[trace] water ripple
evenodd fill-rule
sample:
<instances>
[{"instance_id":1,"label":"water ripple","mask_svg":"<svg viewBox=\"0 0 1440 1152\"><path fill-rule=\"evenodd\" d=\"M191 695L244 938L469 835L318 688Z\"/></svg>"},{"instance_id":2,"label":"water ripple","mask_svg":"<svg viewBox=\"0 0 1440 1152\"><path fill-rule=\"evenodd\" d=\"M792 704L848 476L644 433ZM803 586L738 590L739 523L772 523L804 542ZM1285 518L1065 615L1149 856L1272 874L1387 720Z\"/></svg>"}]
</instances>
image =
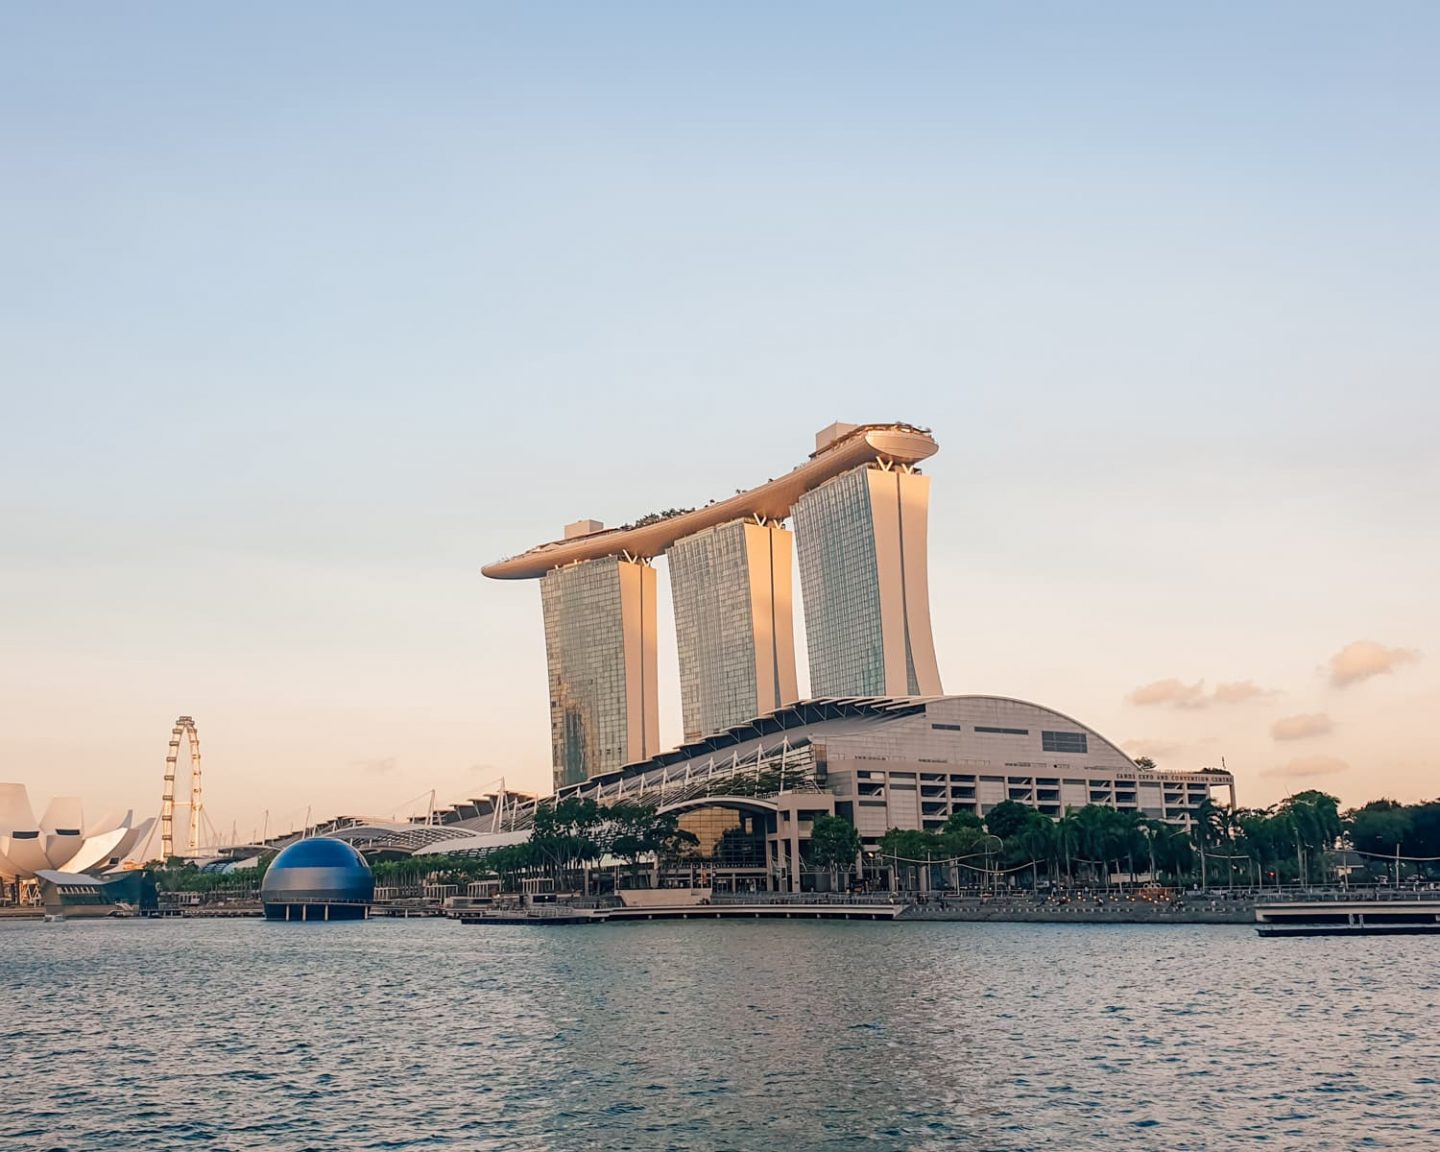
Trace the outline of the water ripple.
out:
<instances>
[{"instance_id":1,"label":"water ripple","mask_svg":"<svg viewBox=\"0 0 1440 1152\"><path fill-rule=\"evenodd\" d=\"M1257 1146L1311 1152L1440 1148L1433 1068L1440 1065L1440 954L1429 939L1263 941L1244 927L662 923L573 930L485 930L436 921L306 925L202 921L0 925L0 1148L93 1150L272 1149L276 1152L429 1149L881 1150L1220 1152Z\"/></svg>"}]
</instances>

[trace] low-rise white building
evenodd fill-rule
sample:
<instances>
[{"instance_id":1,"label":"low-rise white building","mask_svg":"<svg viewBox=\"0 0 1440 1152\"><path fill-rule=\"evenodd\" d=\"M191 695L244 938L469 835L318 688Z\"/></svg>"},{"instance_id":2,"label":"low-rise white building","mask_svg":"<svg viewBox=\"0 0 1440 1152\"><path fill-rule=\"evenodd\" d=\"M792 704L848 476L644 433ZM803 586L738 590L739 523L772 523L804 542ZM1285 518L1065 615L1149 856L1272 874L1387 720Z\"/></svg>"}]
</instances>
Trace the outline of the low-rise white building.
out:
<instances>
[{"instance_id":1,"label":"low-rise white building","mask_svg":"<svg viewBox=\"0 0 1440 1152\"><path fill-rule=\"evenodd\" d=\"M559 790L554 800L589 797L604 805L628 801L680 814L681 824L699 840L696 869L718 886L746 883L797 890L813 821L822 814L842 815L856 826L864 848L873 850L888 830L940 830L955 811L983 817L1004 800L1016 801L1055 819L1092 803L1188 827L1205 799L1234 805L1234 777L1222 770L1168 771L1142 769L1112 742L1069 716L1033 703L995 696L936 696L917 698L833 698L800 702L646 760ZM501 809L497 829L417 849L416 855L453 852L481 855L528 837L536 801Z\"/></svg>"},{"instance_id":2,"label":"low-rise white building","mask_svg":"<svg viewBox=\"0 0 1440 1152\"><path fill-rule=\"evenodd\" d=\"M1098 804L1188 826L1197 804L1222 788L1225 802L1234 805L1234 776L1220 770L1146 771L1102 735L1062 713L1025 701L993 696L946 696L897 702L855 722L830 722L810 727L806 734L825 764L824 778L840 814L849 816L864 840L876 840L889 829L937 829L957 810L983 816L1003 800L1016 801L1055 818L1068 809Z\"/></svg>"}]
</instances>

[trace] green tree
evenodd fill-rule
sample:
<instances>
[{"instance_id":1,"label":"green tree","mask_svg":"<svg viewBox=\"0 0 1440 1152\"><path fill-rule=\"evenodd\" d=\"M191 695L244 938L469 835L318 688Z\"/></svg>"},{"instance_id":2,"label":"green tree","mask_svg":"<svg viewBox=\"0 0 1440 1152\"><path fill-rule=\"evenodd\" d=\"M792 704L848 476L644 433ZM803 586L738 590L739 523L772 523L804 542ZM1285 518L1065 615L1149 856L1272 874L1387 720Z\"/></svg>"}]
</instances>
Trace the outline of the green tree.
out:
<instances>
[{"instance_id":1,"label":"green tree","mask_svg":"<svg viewBox=\"0 0 1440 1152\"><path fill-rule=\"evenodd\" d=\"M627 861L633 882L642 859L651 858L657 861L674 858L698 843L698 839L693 833L679 827L677 813L661 813L653 806L619 802L605 810L605 815L613 831L610 850Z\"/></svg>"},{"instance_id":2,"label":"green tree","mask_svg":"<svg viewBox=\"0 0 1440 1152\"><path fill-rule=\"evenodd\" d=\"M1056 829L1054 847L1058 863L1063 861L1063 874L1068 885L1072 878L1072 862L1079 850L1081 831L1076 815L1077 809L1067 806L1064 813L1056 822Z\"/></svg>"},{"instance_id":3,"label":"green tree","mask_svg":"<svg viewBox=\"0 0 1440 1152\"><path fill-rule=\"evenodd\" d=\"M1192 833L1200 846L1207 848L1218 845L1223 838L1220 806L1216 805L1211 797L1206 794L1194 807L1192 811L1193 829Z\"/></svg>"},{"instance_id":4,"label":"green tree","mask_svg":"<svg viewBox=\"0 0 1440 1152\"><path fill-rule=\"evenodd\" d=\"M1077 845L1076 854L1092 871L1097 865L1102 871L1102 875L1107 885L1111 869L1112 850L1115 844L1114 810L1103 805L1087 804L1076 811L1074 817Z\"/></svg>"},{"instance_id":5,"label":"green tree","mask_svg":"<svg viewBox=\"0 0 1440 1152\"><path fill-rule=\"evenodd\" d=\"M1414 832L1414 821L1411 809L1391 799L1379 799L1345 814L1345 824L1351 844L1359 851L1379 855L1392 855L1401 850L1409 854L1409 842Z\"/></svg>"},{"instance_id":6,"label":"green tree","mask_svg":"<svg viewBox=\"0 0 1440 1152\"><path fill-rule=\"evenodd\" d=\"M1338 798L1318 790L1307 790L1287 798L1277 807L1276 816L1283 820L1291 833L1297 856L1297 872L1301 879L1308 882L1316 873L1316 864L1327 850L1333 849L1343 830Z\"/></svg>"},{"instance_id":7,"label":"green tree","mask_svg":"<svg viewBox=\"0 0 1440 1152\"><path fill-rule=\"evenodd\" d=\"M921 867L928 867L936 858L945 859L943 842L935 833L921 830L891 828L880 840L879 845L883 856L889 859L898 878L912 878ZM908 888L911 882L907 879L901 885Z\"/></svg>"},{"instance_id":8,"label":"green tree","mask_svg":"<svg viewBox=\"0 0 1440 1152\"><path fill-rule=\"evenodd\" d=\"M606 814L593 799L568 797L562 800L543 803L536 807L530 843L532 856L538 860L543 871L551 877L557 888L574 886L577 872L587 863L600 857L600 847L597 836Z\"/></svg>"},{"instance_id":9,"label":"green tree","mask_svg":"<svg viewBox=\"0 0 1440 1152\"><path fill-rule=\"evenodd\" d=\"M1189 874L1194 864L1193 842L1188 832L1182 827L1157 819L1142 820L1140 829L1150 861L1152 875L1158 878L1165 878L1174 882Z\"/></svg>"},{"instance_id":10,"label":"green tree","mask_svg":"<svg viewBox=\"0 0 1440 1152\"><path fill-rule=\"evenodd\" d=\"M1131 883L1135 883L1136 873L1135 859L1139 858L1144 859L1148 853L1149 842L1145 832L1143 818L1136 811L1116 811L1114 823L1114 844L1117 862L1123 855Z\"/></svg>"},{"instance_id":11,"label":"green tree","mask_svg":"<svg viewBox=\"0 0 1440 1152\"><path fill-rule=\"evenodd\" d=\"M836 872L842 868L847 880L861 850L861 839L853 824L844 817L826 814L821 814L814 819L811 829L810 854L812 863L819 867L831 870L832 890L836 887L834 881Z\"/></svg>"},{"instance_id":12,"label":"green tree","mask_svg":"<svg viewBox=\"0 0 1440 1152\"><path fill-rule=\"evenodd\" d=\"M482 864L500 878L502 890L512 892L518 888L521 877L537 866L540 856L529 841L493 849L483 857Z\"/></svg>"},{"instance_id":13,"label":"green tree","mask_svg":"<svg viewBox=\"0 0 1440 1152\"><path fill-rule=\"evenodd\" d=\"M985 826L982 818L973 812L962 809L956 809L948 818L942 830L943 833L955 833L965 831L982 831Z\"/></svg>"},{"instance_id":14,"label":"green tree","mask_svg":"<svg viewBox=\"0 0 1440 1152\"><path fill-rule=\"evenodd\" d=\"M1038 888L1039 866L1043 862L1049 872L1057 861L1058 830L1055 821L1033 809L1028 809L1026 824L1010 838L1015 849L1024 859L1015 861L1019 864L1029 863L1031 867L1031 889Z\"/></svg>"},{"instance_id":15,"label":"green tree","mask_svg":"<svg viewBox=\"0 0 1440 1152\"><path fill-rule=\"evenodd\" d=\"M1411 823L1411 836L1408 842L1412 855L1434 859L1440 858L1440 798L1408 807ZM1431 863L1428 867L1433 868L1435 864Z\"/></svg>"},{"instance_id":16,"label":"green tree","mask_svg":"<svg viewBox=\"0 0 1440 1152\"><path fill-rule=\"evenodd\" d=\"M1026 827L1033 809L1016 801L1005 799L990 809L985 818L985 827L992 834L997 836L1006 841Z\"/></svg>"},{"instance_id":17,"label":"green tree","mask_svg":"<svg viewBox=\"0 0 1440 1152\"><path fill-rule=\"evenodd\" d=\"M1278 882L1282 871L1281 863L1288 851L1289 833L1287 822L1277 816L1273 809L1241 808L1234 814L1237 828L1236 848L1252 860L1256 880L1262 887L1273 875Z\"/></svg>"}]
</instances>

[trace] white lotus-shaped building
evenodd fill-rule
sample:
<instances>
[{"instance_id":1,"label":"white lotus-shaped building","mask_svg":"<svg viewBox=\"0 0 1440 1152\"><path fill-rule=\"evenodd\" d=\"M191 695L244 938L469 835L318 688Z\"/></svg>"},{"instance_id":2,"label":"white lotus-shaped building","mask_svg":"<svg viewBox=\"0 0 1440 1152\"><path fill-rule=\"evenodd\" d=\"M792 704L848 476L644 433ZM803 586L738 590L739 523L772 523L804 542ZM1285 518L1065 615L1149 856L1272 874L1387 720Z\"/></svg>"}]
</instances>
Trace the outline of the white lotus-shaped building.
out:
<instances>
[{"instance_id":1,"label":"white lotus-shaped building","mask_svg":"<svg viewBox=\"0 0 1440 1152\"><path fill-rule=\"evenodd\" d=\"M33 878L41 869L79 873L108 868L121 862L150 831L154 817L135 825L132 811L107 814L87 826L79 797L56 797L36 821L27 791L23 785L0 783L0 876L9 882Z\"/></svg>"}]
</instances>

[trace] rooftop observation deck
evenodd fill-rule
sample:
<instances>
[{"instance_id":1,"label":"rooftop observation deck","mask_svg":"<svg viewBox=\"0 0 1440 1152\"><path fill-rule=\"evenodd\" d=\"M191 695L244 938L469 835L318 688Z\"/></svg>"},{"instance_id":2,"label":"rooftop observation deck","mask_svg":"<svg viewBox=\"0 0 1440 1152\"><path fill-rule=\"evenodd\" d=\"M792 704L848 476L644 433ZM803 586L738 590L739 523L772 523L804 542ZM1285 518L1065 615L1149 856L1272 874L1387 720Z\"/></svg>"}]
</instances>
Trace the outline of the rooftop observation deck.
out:
<instances>
[{"instance_id":1,"label":"rooftop observation deck","mask_svg":"<svg viewBox=\"0 0 1440 1152\"><path fill-rule=\"evenodd\" d=\"M495 579L525 579L541 577L551 569L577 562L619 555L647 558L658 556L675 541L719 524L756 517L771 520L784 519L800 496L848 470L875 460L902 466L913 465L937 453L938 445L928 430L902 423L858 425L821 444L807 461L781 477L705 507L627 528L605 529L574 537L542 544L523 553L485 566L481 573Z\"/></svg>"}]
</instances>

